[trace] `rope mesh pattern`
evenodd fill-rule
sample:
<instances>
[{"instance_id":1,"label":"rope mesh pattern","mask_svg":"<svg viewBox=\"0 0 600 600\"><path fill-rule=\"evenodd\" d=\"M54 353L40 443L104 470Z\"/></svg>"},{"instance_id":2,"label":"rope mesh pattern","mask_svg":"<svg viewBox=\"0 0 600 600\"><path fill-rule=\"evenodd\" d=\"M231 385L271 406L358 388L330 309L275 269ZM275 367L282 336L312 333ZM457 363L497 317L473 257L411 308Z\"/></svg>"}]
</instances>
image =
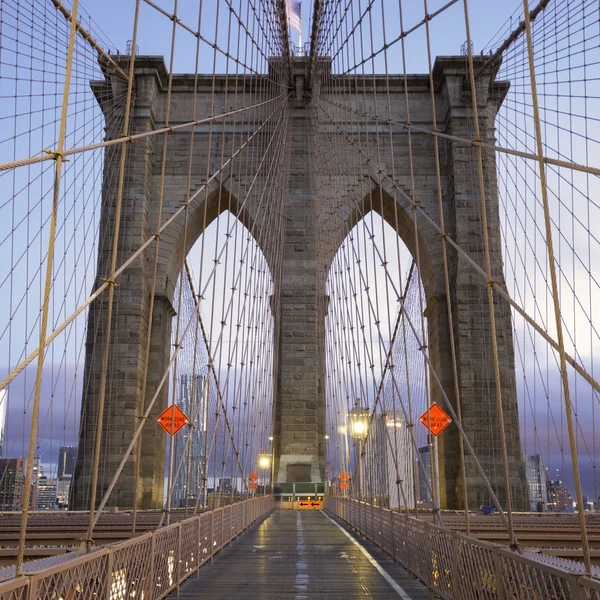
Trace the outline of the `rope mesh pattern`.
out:
<instances>
[{"instance_id":1,"label":"rope mesh pattern","mask_svg":"<svg viewBox=\"0 0 600 600\"><path fill-rule=\"evenodd\" d=\"M73 482L63 502L86 512L87 532L78 542L80 563L38 579L42 595L66 597L92 570L101 596L106 580L123 595L132 587L162 598L259 515L244 513L252 498L268 495L298 465L307 479L327 479L335 511L390 553L404 552L403 562L435 591L475 587L483 598L499 589L535 589L545 597L570 597L572 582L559 576L536 582L539 567L451 537L443 508L464 510L464 531L470 535L470 510L493 505L506 531L511 551L522 554L517 513L551 501L528 487L524 463L537 464L539 487L566 485L575 495L585 572L592 571L583 496L597 498L598 332L594 310L600 298L598 220L599 9L589 1L522 2L482 53L475 52L468 1L313 0L308 50L293 45L285 0L156 3L135 0L128 53L119 53L77 2L5 0L0 6L0 295L5 309L0 320L0 416L8 422L0 435L0 509L23 512L16 575L22 572L29 512L42 507L39 498L10 493L16 476L42 490L41 465L50 479L59 477L58 448L77 445ZM149 564L146 544L82 559L98 544L93 535L106 507L131 507L133 534L147 508L162 511ZM422 414L441 407L452 421L440 438L419 422ZM153 23L163 58L141 55L137 44ZM285 447L303 446L311 466L279 463ZM173 419L177 405L188 419L180 432L168 436L157 421ZM443 28L460 30L461 56L444 46ZM209 510L208 515L173 527L172 518ZM6 590L9 598L26 597L25 586Z\"/></svg>"}]
</instances>

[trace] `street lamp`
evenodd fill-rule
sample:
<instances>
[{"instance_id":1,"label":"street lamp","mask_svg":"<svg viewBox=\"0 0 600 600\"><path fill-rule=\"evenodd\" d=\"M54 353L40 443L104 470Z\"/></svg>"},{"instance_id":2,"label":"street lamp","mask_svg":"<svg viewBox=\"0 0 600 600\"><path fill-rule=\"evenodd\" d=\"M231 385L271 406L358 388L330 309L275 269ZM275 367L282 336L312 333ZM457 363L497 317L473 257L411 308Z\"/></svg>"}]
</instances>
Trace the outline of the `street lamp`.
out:
<instances>
[{"instance_id":1,"label":"street lamp","mask_svg":"<svg viewBox=\"0 0 600 600\"><path fill-rule=\"evenodd\" d=\"M259 454L257 460L258 467L265 470L269 468L271 464L271 456L268 454Z\"/></svg>"},{"instance_id":2,"label":"street lamp","mask_svg":"<svg viewBox=\"0 0 600 600\"><path fill-rule=\"evenodd\" d=\"M350 433L353 438L359 440L364 440L368 435L368 429L369 427L368 418L370 414L369 409L360 406L360 399L356 399L355 405L349 413Z\"/></svg>"},{"instance_id":3,"label":"street lamp","mask_svg":"<svg viewBox=\"0 0 600 600\"><path fill-rule=\"evenodd\" d=\"M368 420L370 413L368 407L361 407L359 398L357 398L354 407L349 413L349 424L351 436L357 441L358 451L358 455L357 459L358 465L358 491L359 499L361 499L362 477L362 463L361 458L362 454L362 450L361 446L368 436L369 424Z\"/></svg>"}]
</instances>

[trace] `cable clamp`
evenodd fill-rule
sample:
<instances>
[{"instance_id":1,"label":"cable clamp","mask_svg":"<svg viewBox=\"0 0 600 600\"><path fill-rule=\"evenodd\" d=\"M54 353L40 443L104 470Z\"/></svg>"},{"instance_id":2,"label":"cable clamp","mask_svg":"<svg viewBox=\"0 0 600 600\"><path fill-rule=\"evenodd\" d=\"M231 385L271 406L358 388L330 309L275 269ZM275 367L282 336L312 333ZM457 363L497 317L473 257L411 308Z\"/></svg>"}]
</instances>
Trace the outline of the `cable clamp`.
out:
<instances>
[{"instance_id":1,"label":"cable clamp","mask_svg":"<svg viewBox=\"0 0 600 600\"><path fill-rule=\"evenodd\" d=\"M160 232L157 232L153 234L154 239L158 241L159 241L161 236Z\"/></svg>"},{"instance_id":2,"label":"cable clamp","mask_svg":"<svg viewBox=\"0 0 600 600\"><path fill-rule=\"evenodd\" d=\"M484 141L482 139L478 138L474 138L469 142L468 146L472 148L476 144L480 144Z\"/></svg>"},{"instance_id":3,"label":"cable clamp","mask_svg":"<svg viewBox=\"0 0 600 600\"><path fill-rule=\"evenodd\" d=\"M102 281L108 285L118 287L118 285L113 278L102 278Z\"/></svg>"},{"instance_id":4,"label":"cable clamp","mask_svg":"<svg viewBox=\"0 0 600 600\"><path fill-rule=\"evenodd\" d=\"M499 283L499 281L497 280L489 280L485 285L486 288L492 288L493 290L494 285Z\"/></svg>"},{"instance_id":5,"label":"cable clamp","mask_svg":"<svg viewBox=\"0 0 600 600\"><path fill-rule=\"evenodd\" d=\"M56 160L60 157L63 162L69 162L69 161L65 156L64 154L60 152L47 149L46 148L43 152L51 156Z\"/></svg>"}]
</instances>

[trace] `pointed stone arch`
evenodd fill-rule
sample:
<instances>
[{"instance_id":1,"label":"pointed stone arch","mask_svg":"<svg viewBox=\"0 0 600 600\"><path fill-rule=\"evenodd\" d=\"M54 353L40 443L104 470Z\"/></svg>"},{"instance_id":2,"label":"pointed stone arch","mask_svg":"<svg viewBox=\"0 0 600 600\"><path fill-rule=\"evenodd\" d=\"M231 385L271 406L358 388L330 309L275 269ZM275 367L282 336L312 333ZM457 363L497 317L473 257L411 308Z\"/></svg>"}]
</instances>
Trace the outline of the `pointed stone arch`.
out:
<instances>
[{"instance_id":1,"label":"pointed stone arch","mask_svg":"<svg viewBox=\"0 0 600 600\"><path fill-rule=\"evenodd\" d=\"M391 183L386 180L378 184L373 183L371 190L366 194L348 211L343 225L334 236L335 241L331 246L329 252L324 261L325 278L329 272L333 258L351 230L372 211L379 215L399 236L415 260L417 256L417 244L419 253L419 261L421 265L421 276L425 290L427 301L443 293L444 285L443 272L440 268L440 235L430 221L422 215L417 213L417 224L416 229L408 193L394 193Z\"/></svg>"}]
</instances>

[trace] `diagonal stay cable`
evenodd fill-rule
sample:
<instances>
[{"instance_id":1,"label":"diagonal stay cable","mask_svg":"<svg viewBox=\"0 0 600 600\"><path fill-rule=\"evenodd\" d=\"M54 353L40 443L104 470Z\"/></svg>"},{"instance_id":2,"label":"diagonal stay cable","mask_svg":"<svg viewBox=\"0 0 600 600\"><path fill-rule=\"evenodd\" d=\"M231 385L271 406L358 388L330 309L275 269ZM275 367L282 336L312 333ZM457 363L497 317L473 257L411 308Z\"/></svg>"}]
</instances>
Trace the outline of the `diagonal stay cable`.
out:
<instances>
[{"instance_id":1,"label":"diagonal stay cable","mask_svg":"<svg viewBox=\"0 0 600 600\"><path fill-rule=\"evenodd\" d=\"M286 102L290 95L289 93L278 106L266 119L230 157L213 174L206 183L202 184L190 198L190 202L194 201L210 184L214 182L242 151L266 126L278 109ZM109 287L109 283L105 282L92 294L64 321L46 338L44 346L47 346L57 338L60 333ZM39 351L39 346L20 363L15 368L11 373L0 382L0 390L5 388L35 359ZM155 235L151 235L115 272L115 278L119 277L155 240ZM186 204L182 204L180 208L162 225L158 233L164 232L186 208Z\"/></svg>"}]
</instances>

